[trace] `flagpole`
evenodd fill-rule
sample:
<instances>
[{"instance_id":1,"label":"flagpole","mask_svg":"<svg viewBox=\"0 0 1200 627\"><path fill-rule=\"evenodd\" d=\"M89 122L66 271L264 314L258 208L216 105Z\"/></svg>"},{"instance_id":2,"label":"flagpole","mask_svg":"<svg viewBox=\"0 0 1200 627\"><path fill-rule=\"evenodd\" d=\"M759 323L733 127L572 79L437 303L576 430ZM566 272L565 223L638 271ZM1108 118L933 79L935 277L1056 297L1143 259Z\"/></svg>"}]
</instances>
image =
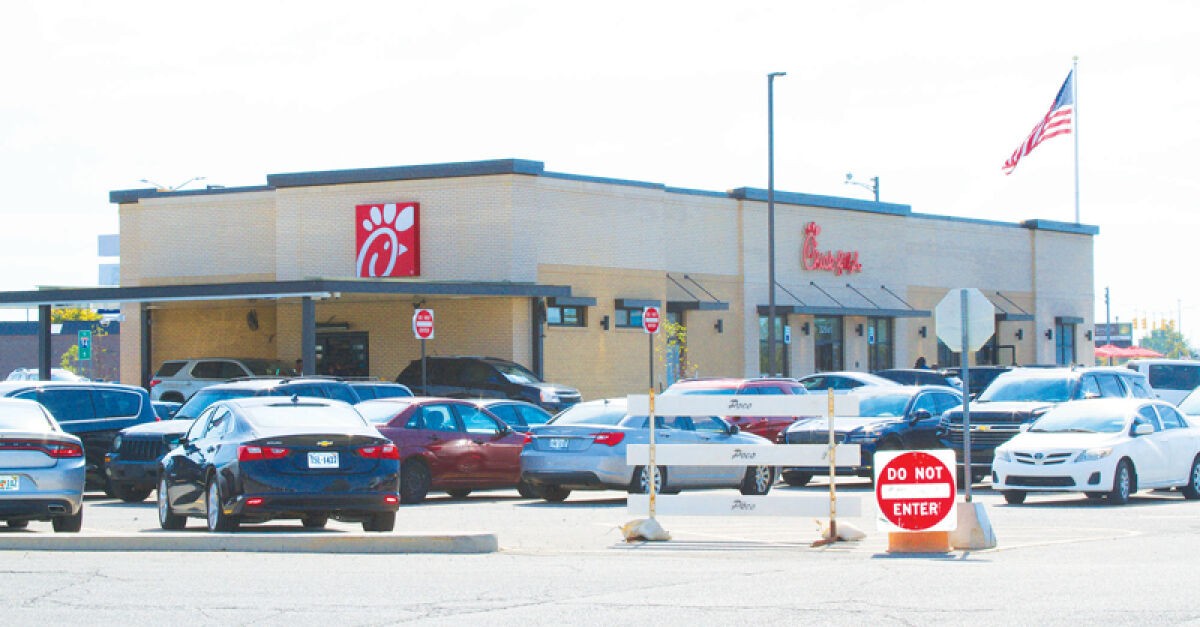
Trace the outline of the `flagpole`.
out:
<instances>
[{"instance_id":1,"label":"flagpole","mask_svg":"<svg viewBox=\"0 0 1200 627\"><path fill-rule=\"evenodd\" d=\"M1079 109L1078 86L1078 55L1073 58L1072 83L1072 97L1074 105L1073 119L1074 151L1075 197L1075 223L1080 224L1080 197L1079 166Z\"/></svg>"}]
</instances>

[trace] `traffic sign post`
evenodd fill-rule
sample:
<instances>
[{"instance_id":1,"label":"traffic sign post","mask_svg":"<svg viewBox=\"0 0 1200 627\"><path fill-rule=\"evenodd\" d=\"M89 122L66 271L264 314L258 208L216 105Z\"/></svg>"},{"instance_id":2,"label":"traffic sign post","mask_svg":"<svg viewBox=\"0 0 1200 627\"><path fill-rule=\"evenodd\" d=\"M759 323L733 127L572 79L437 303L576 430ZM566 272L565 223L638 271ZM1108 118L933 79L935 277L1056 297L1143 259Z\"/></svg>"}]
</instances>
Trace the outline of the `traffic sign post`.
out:
<instances>
[{"instance_id":1,"label":"traffic sign post","mask_svg":"<svg viewBox=\"0 0 1200 627\"><path fill-rule=\"evenodd\" d=\"M958 522L949 538L955 549L980 549L996 547L996 539L983 505L972 502L972 478L970 403L970 353L979 350L995 332L995 307L981 292L973 287L950 290L935 308L935 325L937 337L953 351L960 353L961 372L963 384L963 482L965 486L965 507L958 510Z\"/></svg>"},{"instance_id":2,"label":"traffic sign post","mask_svg":"<svg viewBox=\"0 0 1200 627\"><path fill-rule=\"evenodd\" d=\"M644 331L647 335L649 343L649 383L650 405L648 429L649 429L649 462L646 467L648 484L647 489L649 496L649 509L650 519L654 521L656 514L656 500L657 492L655 484L658 473L656 463L656 448L654 398L654 353L653 349L654 337L660 326L660 315L658 307L649 306L643 308L642 325Z\"/></svg>"},{"instance_id":3,"label":"traffic sign post","mask_svg":"<svg viewBox=\"0 0 1200 627\"><path fill-rule=\"evenodd\" d=\"M412 321L412 326L415 337L421 341L421 350L422 394L428 396L427 378L426 340L434 338L434 311L431 309L415 309Z\"/></svg>"}]
</instances>

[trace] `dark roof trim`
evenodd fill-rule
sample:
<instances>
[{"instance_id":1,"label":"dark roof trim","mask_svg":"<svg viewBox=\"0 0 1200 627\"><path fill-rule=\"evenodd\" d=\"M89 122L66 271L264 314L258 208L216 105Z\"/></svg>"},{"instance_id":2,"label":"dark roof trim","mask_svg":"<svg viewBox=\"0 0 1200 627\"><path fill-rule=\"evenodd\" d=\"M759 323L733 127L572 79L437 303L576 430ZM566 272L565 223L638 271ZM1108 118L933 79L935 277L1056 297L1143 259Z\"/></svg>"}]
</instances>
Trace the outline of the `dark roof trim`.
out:
<instances>
[{"instance_id":1,"label":"dark roof trim","mask_svg":"<svg viewBox=\"0 0 1200 627\"><path fill-rule=\"evenodd\" d=\"M729 310L729 303L725 302L703 301L667 301L667 307L668 311L725 311Z\"/></svg>"},{"instance_id":2,"label":"dark roof trim","mask_svg":"<svg viewBox=\"0 0 1200 627\"><path fill-rule=\"evenodd\" d=\"M1029 219L1021 222L1021 225L1029 229L1053 231L1096 236L1099 232L1099 227L1093 225L1070 223L1038 219Z\"/></svg>"},{"instance_id":3,"label":"dark roof trim","mask_svg":"<svg viewBox=\"0 0 1200 627\"><path fill-rule=\"evenodd\" d=\"M572 296L554 297L549 299L549 306L584 307L597 306L597 299L594 297Z\"/></svg>"},{"instance_id":4,"label":"dark roof trim","mask_svg":"<svg viewBox=\"0 0 1200 627\"><path fill-rule=\"evenodd\" d=\"M290 298L305 297L328 298L340 293L356 294L438 296L443 295L529 297L570 297L570 286L501 282L437 282L377 279L311 279L310 280L127 287L69 288L26 291L0 292L0 306L24 307L104 302L151 302L225 300L247 298Z\"/></svg>"},{"instance_id":5,"label":"dark roof trim","mask_svg":"<svg viewBox=\"0 0 1200 627\"><path fill-rule=\"evenodd\" d=\"M1084 318L1076 316L1056 316L1055 319L1056 324L1084 324Z\"/></svg>"},{"instance_id":6,"label":"dark roof trim","mask_svg":"<svg viewBox=\"0 0 1200 627\"><path fill-rule=\"evenodd\" d=\"M1035 321L1036 317L1032 314L1026 313L1022 314L1007 312L997 312L994 319L998 322L1006 321L1009 322L1028 322Z\"/></svg>"},{"instance_id":7,"label":"dark roof trim","mask_svg":"<svg viewBox=\"0 0 1200 627\"><path fill-rule=\"evenodd\" d=\"M911 215L911 206L907 205L860 200L856 199L790 192L774 191L774 201L778 203L858 211L872 213L903 216ZM730 191L729 195L736 199L767 202L767 190L756 188L741 187Z\"/></svg>"},{"instance_id":8,"label":"dark roof trim","mask_svg":"<svg viewBox=\"0 0 1200 627\"><path fill-rule=\"evenodd\" d=\"M279 188L404 180L511 174L542 175L545 165L539 161L515 159L501 159L497 160L359 169L290 173L267 175L268 185Z\"/></svg>"},{"instance_id":9,"label":"dark roof trim","mask_svg":"<svg viewBox=\"0 0 1200 627\"><path fill-rule=\"evenodd\" d=\"M620 309L641 309L647 307L661 307L661 300L636 299L620 298L615 300L615 308Z\"/></svg>"},{"instance_id":10,"label":"dark roof trim","mask_svg":"<svg viewBox=\"0 0 1200 627\"><path fill-rule=\"evenodd\" d=\"M274 187L268 186L214 187L203 189L169 191L150 188L142 189L122 190L110 191L109 198L110 203L119 204L134 203L144 198L178 197L185 196L202 196L226 194L273 191Z\"/></svg>"},{"instance_id":11,"label":"dark roof trim","mask_svg":"<svg viewBox=\"0 0 1200 627\"><path fill-rule=\"evenodd\" d=\"M541 172L540 176L565 180L577 181L638 187L657 190L664 190L666 186L660 183L656 183L632 180L620 179L552 172Z\"/></svg>"},{"instance_id":12,"label":"dark roof trim","mask_svg":"<svg viewBox=\"0 0 1200 627\"><path fill-rule=\"evenodd\" d=\"M776 305L776 315L789 314L831 316L897 317L920 318L932 317L932 313L926 310L906 309L892 309L861 307L832 307L793 305ZM757 305L758 315L766 315L768 311L768 305Z\"/></svg>"}]
</instances>

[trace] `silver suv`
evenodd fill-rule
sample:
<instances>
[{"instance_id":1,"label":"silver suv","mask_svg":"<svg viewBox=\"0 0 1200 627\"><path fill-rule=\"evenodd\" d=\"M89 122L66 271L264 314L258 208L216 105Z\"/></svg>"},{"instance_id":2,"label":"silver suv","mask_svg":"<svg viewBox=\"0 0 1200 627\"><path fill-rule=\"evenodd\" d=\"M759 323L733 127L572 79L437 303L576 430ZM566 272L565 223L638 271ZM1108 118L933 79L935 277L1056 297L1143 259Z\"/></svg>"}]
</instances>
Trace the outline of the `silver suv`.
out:
<instances>
[{"instance_id":1,"label":"silver suv","mask_svg":"<svg viewBox=\"0 0 1200 627\"><path fill-rule=\"evenodd\" d=\"M296 374L295 369L278 360L259 358L206 358L202 359L178 360L165 360L151 380L149 387L151 399L174 402L184 402L200 389L236 378L251 377L289 377Z\"/></svg>"}]
</instances>

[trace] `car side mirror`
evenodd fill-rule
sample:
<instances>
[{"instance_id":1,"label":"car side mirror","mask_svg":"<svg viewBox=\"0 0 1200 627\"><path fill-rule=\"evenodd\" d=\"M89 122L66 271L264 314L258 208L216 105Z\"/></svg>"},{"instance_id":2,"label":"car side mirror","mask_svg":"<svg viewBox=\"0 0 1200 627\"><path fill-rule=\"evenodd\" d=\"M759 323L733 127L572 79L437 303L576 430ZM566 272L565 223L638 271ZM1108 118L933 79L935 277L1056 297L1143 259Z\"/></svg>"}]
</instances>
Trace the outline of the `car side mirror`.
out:
<instances>
[{"instance_id":1,"label":"car side mirror","mask_svg":"<svg viewBox=\"0 0 1200 627\"><path fill-rule=\"evenodd\" d=\"M180 436L175 442L175 446L186 446L188 443L188 439L184 436Z\"/></svg>"},{"instance_id":2,"label":"car side mirror","mask_svg":"<svg viewBox=\"0 0 1200 627\"><path fill-rule=\"evenodd\" d=\"M918 409L911 414L910 419L913 422L930 419L932 415L930 411L925 409Z\"/></svg>"},{"instance_id":3,"label":"car side mirror","mask_svg":"<svg viewBox=\"0 0 1200 627\"><path fill-rule=\"evenodd\" d=\"M1155 431L1153 425L1146 423L1137 423L1134 427L1133 431L1135 436L1140 436L1153 434Z\"/></svg>"},{"instance_id":4,"label":"car side mirror","mask_svg":"<svg viewBox=\"0 0 1200 627\"><path fill-rule=\"evenodd\" d=\"M730 424L727 433L730 435L734 435L739 433L740 429L738 425L734 424Z\"/></svg>"}]
</instances>

